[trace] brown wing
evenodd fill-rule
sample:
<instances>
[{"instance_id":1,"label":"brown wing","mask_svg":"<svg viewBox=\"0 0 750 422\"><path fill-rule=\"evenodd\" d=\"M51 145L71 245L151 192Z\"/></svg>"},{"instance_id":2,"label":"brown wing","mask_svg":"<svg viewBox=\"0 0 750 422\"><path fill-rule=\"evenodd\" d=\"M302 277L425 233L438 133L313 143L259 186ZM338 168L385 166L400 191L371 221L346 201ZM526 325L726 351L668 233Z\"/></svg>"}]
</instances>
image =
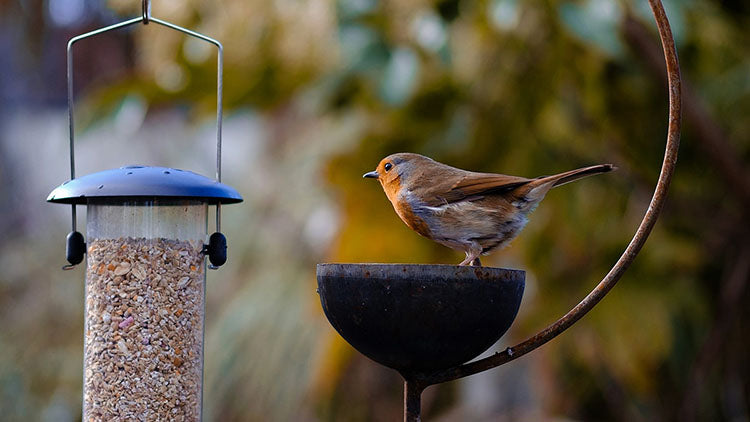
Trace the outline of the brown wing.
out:
<instances>
[{"instance_id":1,"label":"brown wing","mask_svg":"<svg viewBox=\"0 0 750 422\"><path fill-rule=\"evenodd\" d=\"M442 203L453 203L480 197L487 195L495 195L510 191L520 186L528 183L530 179L520 177L488 173L478 173L470 172L461 178L438 196Z\"/></svg>"}]
</instances>

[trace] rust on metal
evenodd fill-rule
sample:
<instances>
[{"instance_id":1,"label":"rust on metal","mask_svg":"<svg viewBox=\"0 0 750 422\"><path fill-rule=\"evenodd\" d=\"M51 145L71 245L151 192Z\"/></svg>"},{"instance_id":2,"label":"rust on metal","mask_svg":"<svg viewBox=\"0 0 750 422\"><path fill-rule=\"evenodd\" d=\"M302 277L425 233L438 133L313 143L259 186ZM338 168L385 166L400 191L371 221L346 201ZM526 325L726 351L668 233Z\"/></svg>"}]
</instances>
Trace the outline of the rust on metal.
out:
<instances>
[{"instance_id":1,"label":"rust on metal","mask_svg":"<svg viewBox=\"0 0 750 422\"><path fill-rule=\"evenodd\" d=\"M457 292L476 303L487 303L487 295L478 294L480 290L486 293L494 289L473 290L475 285L496 282L510 287L492 299L494 307L482 307L479 311L488 321L502 320L500 325L491 328L498 337L505 332L515 316L523 287L523 272L490 268L391 264L322 264L318 266L318 282L322 305L330 322L342 336L363 354L400 372L404 378L404 422L420 421L421 392L428 386L461 378L505 364L538 348L569 328L593 308L615 285L633 261L645 243L663 207L676 163L679 146L681 118L681 83L679 65L671 31L661 0L648 0L656 21L665 56L669 90L669 121L665 154L656 188L643 218L632 239L614 266L591 292L563 317L523 342L483 359L460 365L489 346L485 341L493 335L465 329L460 319L478 311L458 304ZM481 342L469 353L465 351L450 357L453 347L482 337ZM418 298L420 311L414 312L414 298ZM432 319L445 316L447 309L454 318ZM461 284L467 277L473 282ZM440 336L450 331L448 337Z\"/></svg>"},{"instance_id":2,"label":"rust on metal","mask_svg":"<svg viewBox=\"0 0 750 422\"><path fill-rule=\"evenodd\" d=\"M320 264L317 269L318 289L322 307L329 321L339 334L361 353L379 363L399 371L407 379L416 379L415 373L427 373L459 365L474 358L492 346L509 328L519 309L524 287L524 271L484 267L480 269L447 265L371 264Z\"/></svg>"},{"instance_id":3,"label":"rust on metal","mask_svg":"<svg viewBox=\"0 0 750 422\"><path fill-rule=\"evenodd\" d=\"M404 422L421 422L421 394L425 387L417 381L413 380L405 379L404 384Z\"/></svg>"},{"instance_id":4,"label":"rust on metal","mask_svg":"<svg viewBox=\"0 0 750 422\"><path fill-rule=\"evenodd\" d=\"M661 0L648 0L655 18L662 44L666 63L669 92L669 109L667 141L661 170L657 185L647 210L634 236L617 262L605 277L579 304L558 320L540 332L526 340L499 353L489 357L442 371L420 375L420 382L429 385L450 381L490 369L509 362L530 352L548 342L571 326L592 309L615 285L633 261L641 249L650 233L663 207L676 165L680 138L681 116L681 79L678 59L670 26Z\"/></svg>"}]
</instances>

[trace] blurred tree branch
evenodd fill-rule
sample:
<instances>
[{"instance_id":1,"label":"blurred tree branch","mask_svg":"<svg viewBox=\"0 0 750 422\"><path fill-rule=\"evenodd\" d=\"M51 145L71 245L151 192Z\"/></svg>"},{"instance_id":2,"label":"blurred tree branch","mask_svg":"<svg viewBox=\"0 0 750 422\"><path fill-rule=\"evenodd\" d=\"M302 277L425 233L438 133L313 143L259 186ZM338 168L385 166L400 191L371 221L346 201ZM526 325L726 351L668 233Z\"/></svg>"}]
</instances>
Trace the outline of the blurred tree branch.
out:
<instances>
[{"instance_id":1,"label":"blurred tree branch","mask_svg":"<svg viewBox=\"0 0 750 422\"><path fill-rule=\"evenodd\" d=\"M738 199L746 211L750 209L750 176L745 170L737 152L721 127L712 117L701 100L695 93L689 81L683 75L683 108L687 123L694 129L701 148L706 152L714 167L728 185L727 192ZM658 43L645 25L631 14L626 14L622 26L623 36L629 46L641 59L654 76L659 78L665 86L667 82L664 63Z\"/></svg>"},{"instance_id":2,"label":"blurred tree branch","mask_svg":"<svg viewBox=\"0 0 750 422\"><path fill-rule=\"evenodd\" d=\"M697 355L690 372L686 389L681 406L681 420L689 422L698 420L702 394L706 385L706 377L718 363L730 339L733 326L740 314L743 299L747 284L750 279L750 246L746 246L732 259L725 276L720 283L721 287L717 308L718 312L715 321Z\"/></svg>"},{"instance_id":3,"label":"blurred tree branch","mask_svg":"<svg viewBox=\"0 0 750 422\"><path fill-rule=\"evenodd\" d=\"M740 315L747 284L750 279L750 246L742 235L739 253L730 255L727 259L725 276L717 283L718 293L715 306L716 314L702 344L696 354L687 378L686 387L679 405L680 420L693 421L700 419L701 409L705 404L705 392L711 385L707 378L728 354L733 333L736 329L736 322ZM750 209L750 177L744 167L739 154L723 129L710 114L702 101L695 93L688 81L683 80L683 95L686 120L695 132L695 137L699 146L706 154L709 161L727 186L726 192L740 203L741 221ZM632 50L637 52L653 75L665 83L663 76L663 66L657 44L645 25L631 15L627 15L622 25L623 36ZM731 227L736 227L737 219L729 217ZM720 250L726 250L726 243ZM709 251L711 245L706 245Z\"/></svg>"}]
</instances>

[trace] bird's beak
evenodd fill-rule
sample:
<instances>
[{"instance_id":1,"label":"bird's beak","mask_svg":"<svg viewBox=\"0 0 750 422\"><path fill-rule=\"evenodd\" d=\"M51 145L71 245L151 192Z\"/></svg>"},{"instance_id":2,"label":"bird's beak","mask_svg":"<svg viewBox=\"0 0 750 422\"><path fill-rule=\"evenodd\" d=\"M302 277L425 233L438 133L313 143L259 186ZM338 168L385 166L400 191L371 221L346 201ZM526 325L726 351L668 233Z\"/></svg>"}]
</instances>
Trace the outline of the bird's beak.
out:
<instances>
[{"instance_id":1,"label":"bird's beak","mask_svg":"<svg viewBox=\"0 0 750 422\"><path fill-rule=\"evenodd\" d=\"M363 176L363 178L379 178L379 175L377 171L370 171L372 172L365 173Z\"/></svg>"}]
</instances>

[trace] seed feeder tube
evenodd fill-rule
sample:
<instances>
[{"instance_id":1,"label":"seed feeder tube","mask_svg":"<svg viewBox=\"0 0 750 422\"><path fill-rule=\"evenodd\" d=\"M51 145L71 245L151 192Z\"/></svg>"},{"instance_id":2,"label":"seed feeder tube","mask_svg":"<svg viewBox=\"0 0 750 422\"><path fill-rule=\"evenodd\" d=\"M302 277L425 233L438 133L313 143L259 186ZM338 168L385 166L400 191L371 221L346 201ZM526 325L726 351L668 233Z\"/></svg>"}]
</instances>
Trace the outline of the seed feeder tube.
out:
<instances>
[{"instance_id":1,"label":"seed feeder tube","mask_svg":"<svg viewBox=\"0 0 750 422\"><path fill-rule=\"evenodd\" d=\"M66 257L69 269L86 259L84 327L83 420L169 420L200 421L202 416L203 350L207 257L211 268L217 268L226 262L227 239L220 231L221 205L241 202L242 198L236 190L221 183L222 55L221 43L212 39L150 16L149 1L143 1L143 16L75 37L68 43L68 92L69 98L71 179L52 191L47 200L54 203L70 204L72 208L72 229L67 238ZM79 40L142 22L160 24L214 44L219 48L218 67L216 180L188 171L165 167L130 166L102 171L76 178L74 152L72 46ZM76 228L76 205L86 205L86 239ZM216 205L216 232L208 236L208 207Z\"/></svg>"}]
</instances>

